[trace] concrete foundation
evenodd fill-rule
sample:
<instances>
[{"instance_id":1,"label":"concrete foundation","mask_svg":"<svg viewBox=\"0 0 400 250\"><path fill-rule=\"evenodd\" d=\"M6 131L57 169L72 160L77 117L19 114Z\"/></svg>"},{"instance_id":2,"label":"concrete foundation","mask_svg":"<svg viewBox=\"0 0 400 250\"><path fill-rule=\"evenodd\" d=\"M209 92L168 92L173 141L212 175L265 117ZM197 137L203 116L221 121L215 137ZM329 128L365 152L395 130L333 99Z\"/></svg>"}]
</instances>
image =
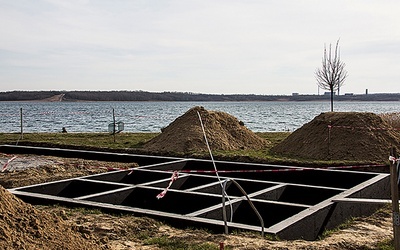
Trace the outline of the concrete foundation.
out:
<instances>
[{"instance_id":1,"label":"concrete foundation","mask_svg":"<svg viewBox=\"0 0 400 250\"><path fill-rule=\"evenodd\" d=\"M112 161L137 162L141 166L133 170L123 170L11 189L10 191L27 202L38 204L60 203L78 206L87 206L130 213L158 218L176 225L207 227L220 233L225 229L222 213L222 182L226 181L226 213L232 220L227 223L230 230L235 229L261 231L260 222L244 196L235 185L231 185L233 179L244 189L264 220L264 233L273 234L283 239L300 239L315 240L325 229L332 229L351 217L370 214L383 204L379 202L364 202L373 199L389 199L390 192L389 175L384 173L321 169L310 170L289 166L219 161L215 161L219 177L213 172L214 168L212 161L203 160L114 153L1 145L0 151L6 153L24 153L61 156ZM157 200L156 196L169 185L173 171L178 171L179 175L163 198Z\"/></svg>"}]
</instances>

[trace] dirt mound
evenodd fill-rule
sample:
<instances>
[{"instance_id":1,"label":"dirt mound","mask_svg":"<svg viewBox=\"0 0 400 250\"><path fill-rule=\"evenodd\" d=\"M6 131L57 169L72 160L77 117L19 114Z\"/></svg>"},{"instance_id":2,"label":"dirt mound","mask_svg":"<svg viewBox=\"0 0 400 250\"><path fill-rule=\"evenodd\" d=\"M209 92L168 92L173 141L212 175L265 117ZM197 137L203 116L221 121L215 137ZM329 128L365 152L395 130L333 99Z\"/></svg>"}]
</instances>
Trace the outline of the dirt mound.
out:
<instances>
[{"instance_id":1,"label":"dirt mound","mask_svg":"<svg viewBox=\"0 0 400 250\"><path fill-rule=\"evenodd\" d=\"M324 160L346 160L362 162L374 162L387 163L391 146L399 146L400 138L400 132L395 130L377 115L372 113L342 112L330 112L320 114L311 121L295 131L279 144L270 150L275 153L291 157L297 157L305 159Z\"/></svg>"},{"instance_id":2,"label":"dirt mound","mask_svg":"<svg viewBox=\"0 0 400 250\"><path fill-rule=\"evenodd\" d=\"M84 238L81 234L71 230L71 227L66 225L58 216L37 210L32 206L23 202L8 191L0 186L0 245L1 249L99 249L99 246L89 240Z\"/></svg>"},{"instance_id":3,"label":"dirt mound","mask_svg":"<svg viewBox=\"0 0 400 250\"><path fill-rule=\"evenodd\" d=\"M183 152L206 151L207 147L198 115L200 113L207 137L211 150L227 150L250 149L259 149L265 145L267 141L259 137L247 128L235 117L223 112L215 111L208 111L202 107L194 107L189 110L183 115L179 117L164 129L162 129L162 133L145 144L143 148L146 150L156 152Z\"/></svg>"}]
</instances>

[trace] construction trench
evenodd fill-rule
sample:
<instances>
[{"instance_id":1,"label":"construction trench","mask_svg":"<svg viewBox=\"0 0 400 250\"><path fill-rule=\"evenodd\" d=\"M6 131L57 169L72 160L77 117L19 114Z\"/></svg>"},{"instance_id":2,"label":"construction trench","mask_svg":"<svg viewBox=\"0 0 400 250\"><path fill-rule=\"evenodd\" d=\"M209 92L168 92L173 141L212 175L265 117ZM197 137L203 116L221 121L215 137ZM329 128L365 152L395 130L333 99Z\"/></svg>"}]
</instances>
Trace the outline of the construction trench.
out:
<instances>
[{"instance_id":1,"label":"construction trench","mask_svg":"<svg viewBox=\"0 0 400 250\"><path fill-rule=\"evenodd\" d=\"M26 202L33 204L60 204L72 206L82 206L103 209L108 211L130 213L136 216L147 216L161 220L175 226L207 228L217 233L221 233L234 230L249 230L274 235L282 239L297 239L316 240L324 230L332 229L352 217L369 215L378 209L390 196L390 181L388 173L367 172L339 169L317 169L250 163L206 160L78 150L21 146L0 145L0 152L11 154L31 154L122 162L137 162L140 167L128 170L117 170L104 173L10 189L9 191ZM162 192L165 196L157 198ZM215 173L215 165L219 171ZM226 195L222 195L224 187ZM178 178L172 178L176 173ZM246 193L241 192L241 187Z\"/></svg>"}]
</instances>

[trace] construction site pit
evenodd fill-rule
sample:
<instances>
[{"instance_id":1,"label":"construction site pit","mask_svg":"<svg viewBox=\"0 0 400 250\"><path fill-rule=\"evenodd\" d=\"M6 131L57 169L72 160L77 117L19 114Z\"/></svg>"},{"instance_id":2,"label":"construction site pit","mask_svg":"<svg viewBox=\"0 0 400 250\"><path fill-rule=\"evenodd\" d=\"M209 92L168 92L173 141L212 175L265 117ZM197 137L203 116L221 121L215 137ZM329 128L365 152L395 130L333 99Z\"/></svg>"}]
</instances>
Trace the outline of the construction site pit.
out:
<instances>
[{"instance_id":1,"label":"construction site pit","mask_svg":"<svg viewBox=\"0 0 400 250\"><path fill-rule=\"evenodd\" d=\"M108 211L130 213L136 216L146 216L162 220L175 226L207 228L217 233L235 230L247 230L274 235L282 239L297 239L316 240L324 230L332 229L352 217L369 215L382 206L382 202L390 198L389 173L351 171L340 169L315 169L302 167L236 162L154 156L38 147L1 145L0 152L11 154L31 154L125 162L136 162L140 167L126 170L116 170L104 173L9 189L10 192L28 203L45 205L56 204L96 208Z\"/></svg>"}]
</instances>

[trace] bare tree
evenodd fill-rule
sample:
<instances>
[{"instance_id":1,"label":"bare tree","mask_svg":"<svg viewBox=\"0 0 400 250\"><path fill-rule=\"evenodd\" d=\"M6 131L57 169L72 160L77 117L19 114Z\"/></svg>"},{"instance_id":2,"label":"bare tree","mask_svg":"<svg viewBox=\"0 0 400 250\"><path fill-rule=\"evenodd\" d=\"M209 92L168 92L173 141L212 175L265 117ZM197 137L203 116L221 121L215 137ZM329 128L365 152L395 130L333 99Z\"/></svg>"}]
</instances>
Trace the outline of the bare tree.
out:
<instances>
[{"instance_id":1,"label":"bare tree","mask_svg":"<svg viewBox=\"0 0 400 250\"><path fill-rule=\"evenodd\" d=\"M325 44L324 51L324 55L322 59L322 67L317 69L315 73L318 86L323 89L330 91L331 99L331 112L333 112L333 100L334 92L340 89L344 82L347 77L347 71L343 68L345 68L345 63L341 61L340 57L339 44L339 39L336 44L335 52L332 52L332 44L329 45L329 50L328 52Z\"/></svg>"}]
</instances>

